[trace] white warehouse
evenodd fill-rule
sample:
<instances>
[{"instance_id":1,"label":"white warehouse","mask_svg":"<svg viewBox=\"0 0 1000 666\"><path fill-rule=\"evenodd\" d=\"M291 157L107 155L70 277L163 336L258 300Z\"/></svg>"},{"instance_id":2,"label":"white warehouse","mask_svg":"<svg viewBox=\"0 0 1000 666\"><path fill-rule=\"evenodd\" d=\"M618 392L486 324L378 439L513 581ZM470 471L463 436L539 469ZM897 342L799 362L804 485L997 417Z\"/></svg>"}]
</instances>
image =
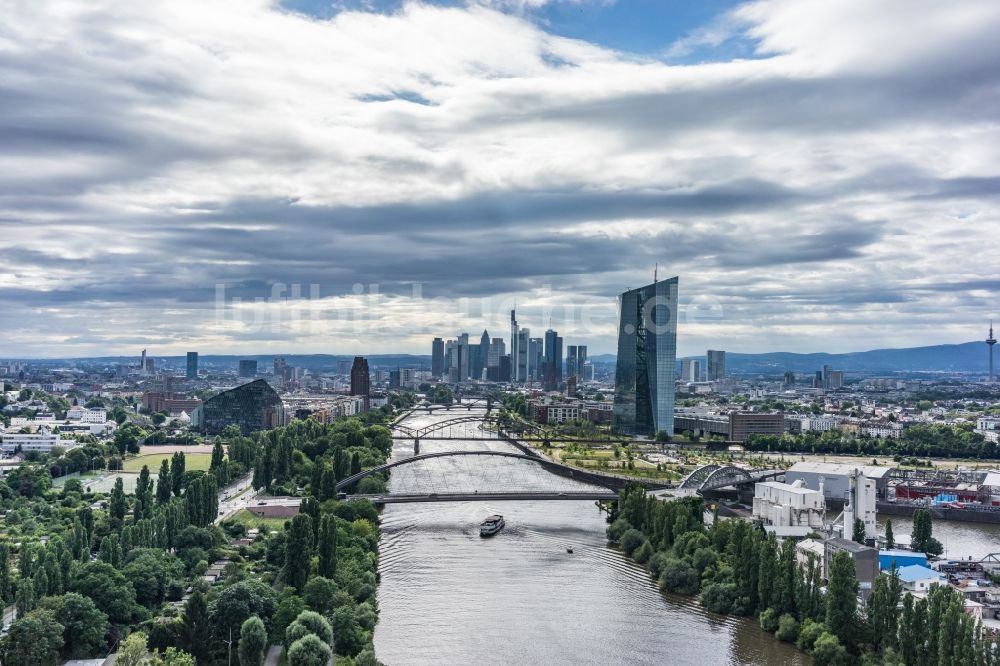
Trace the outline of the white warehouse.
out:
<instances>
[{"instance_id":1,"label":"white warehouse","mask_svg":"<svg viewBox=\"0 0 1000 666\"><path fill-rule=\"evenodd\" d=\"M790 484L773 481L755 483L755 495L753 501L753 518L761 520L766 531L773 532L779 537L804 536L813 531L821 530L824 524L825 504L824 496L822 490L810 490L800 480Z\"/></svg>"}]
</instances>

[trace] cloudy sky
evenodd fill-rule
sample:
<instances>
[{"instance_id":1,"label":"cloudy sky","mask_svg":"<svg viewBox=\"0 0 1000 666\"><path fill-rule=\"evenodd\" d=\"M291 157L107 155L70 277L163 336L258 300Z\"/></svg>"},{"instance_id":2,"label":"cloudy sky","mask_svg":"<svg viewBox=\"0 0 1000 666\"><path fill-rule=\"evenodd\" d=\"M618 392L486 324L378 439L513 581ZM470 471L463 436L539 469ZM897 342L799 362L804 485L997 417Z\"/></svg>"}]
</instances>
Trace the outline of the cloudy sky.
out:
<instances>
[{"instance_id":1,"label":"cloudy sky","mask_svg":"<svg viewBox=\"0 0 1000 666\"><path fill-rule=\"evenodd\" d=\"M1000 3L995 0L765 0L758 2L647 0L493 0L434 2L379 0L6 0L0 28L0 357L152 353L429 353L429 337L484 329L506 336L508 310L516 303L520 323L540 333L551 324L571 343L589 343L591 354L615 350L615 294L651 281L656 263L662 276L680 276L680 353L698 353L709 347L741 351L844 351L965 341L984 337L988 317L1000 315Z\"/></svg>"}]
</instances>

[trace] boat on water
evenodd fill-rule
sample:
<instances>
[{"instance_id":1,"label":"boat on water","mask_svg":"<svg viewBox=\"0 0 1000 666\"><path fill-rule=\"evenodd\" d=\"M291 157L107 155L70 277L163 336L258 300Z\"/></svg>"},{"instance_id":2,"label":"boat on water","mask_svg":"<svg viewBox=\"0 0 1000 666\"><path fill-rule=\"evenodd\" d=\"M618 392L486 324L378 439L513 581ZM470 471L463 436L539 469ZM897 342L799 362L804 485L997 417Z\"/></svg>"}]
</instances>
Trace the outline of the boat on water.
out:
<instances>
[{"instance_id":1,"label":"boat on water","mask_svg":"<svg viewBox=\"0 0 1000 666\"><path fill-rule=\"evenodd\" d=\"M480 525L480 537L492 536L501 530L505 525L505 523L502 515L497 514L487 517Z\"/></svg>"}]
</instances>

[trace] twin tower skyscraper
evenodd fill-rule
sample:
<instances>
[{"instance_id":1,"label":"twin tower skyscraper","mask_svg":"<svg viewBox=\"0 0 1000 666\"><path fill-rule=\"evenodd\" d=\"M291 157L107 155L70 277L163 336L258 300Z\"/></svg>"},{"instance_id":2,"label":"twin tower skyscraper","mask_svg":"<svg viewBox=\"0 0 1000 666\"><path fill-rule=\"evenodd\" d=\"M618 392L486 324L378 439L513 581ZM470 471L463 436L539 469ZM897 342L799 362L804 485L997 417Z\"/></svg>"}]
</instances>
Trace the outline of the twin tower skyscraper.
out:
<instances>
[{"instance_id":1,"label":"twin tower skyscraper","mask_svg":"<svg viewBox=\"0 0 1000 666\"><path fill-rule=\"evenodd\" d=\"M619 432L652 436L662 433L673 436L676 358L678 297L678 276L622 293L619 297L620 308L613 416L613 428Z\"/></svg>"}]
</instances>

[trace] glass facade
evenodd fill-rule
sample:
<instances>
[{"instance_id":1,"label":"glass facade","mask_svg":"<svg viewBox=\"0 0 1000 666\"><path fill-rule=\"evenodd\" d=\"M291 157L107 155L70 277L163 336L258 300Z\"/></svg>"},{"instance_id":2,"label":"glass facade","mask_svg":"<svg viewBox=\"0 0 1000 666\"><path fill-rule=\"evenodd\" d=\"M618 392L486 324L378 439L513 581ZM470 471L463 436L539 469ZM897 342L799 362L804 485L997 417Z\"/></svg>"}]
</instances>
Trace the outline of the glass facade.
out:
<instances>
[{"instance_id":1,"label":"glass facade","mask_svg":"<svg viewBox=\"0 0 1000 666\"><path fill-rule=\"evenodd\" d=\"M279 396L265 380L257 380L220 393L205 401L192 418L193 422L208 434L216 434L229 425L238 425L244 434L276 427L282 424L283 407Z\"/></svg>"},{"instance_id":2,"label":"glass facade","mask_svg":"<svg viewBox=\"0 0 1000 666\"><path fill-rule=\"evenodd\" d=\"M674 277L623 293L619 298L620 314L613 427L618 432L653 436L660 431L673 436L674 390L676 367L676 346L678 291L678 278Z\"/></svg>"}]
</instances>

